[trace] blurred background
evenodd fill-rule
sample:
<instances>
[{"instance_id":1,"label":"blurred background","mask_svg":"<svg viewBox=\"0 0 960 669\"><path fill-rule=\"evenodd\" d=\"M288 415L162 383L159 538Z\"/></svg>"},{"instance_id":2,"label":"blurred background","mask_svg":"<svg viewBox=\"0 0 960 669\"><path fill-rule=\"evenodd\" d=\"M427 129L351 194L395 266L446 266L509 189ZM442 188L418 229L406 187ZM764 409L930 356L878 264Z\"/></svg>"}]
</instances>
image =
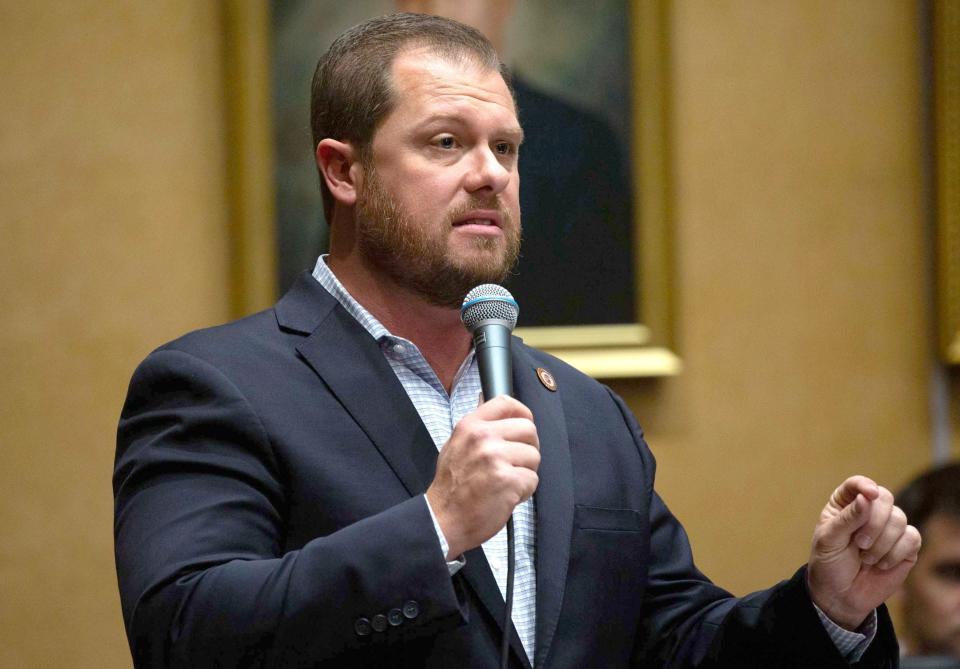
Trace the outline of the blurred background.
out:
<instances>
[{"instance_id":1,"label":"blurred background","mask_svg":"<svg viewBox=\"0 0 960 669\"><path fill-rule=\"evenodd\" d=\"M955 372L937 361L929 86L928 4L912 0L675 0L663 3L666 13L669 185L673 256L674 346L685 366L679 377L613 381L640 419L659 462L659 490L689 530L700 568L739 595L789 576L805 561L814 522L829 493L847 474L862 472L895 489L930 462L960 455L960 385ZM188 330L225 321L252 307L235 300L240 251L230 188L236 188L230 109L236 86L228 41L230 6L265 12L267 3L203 0L24 2L0 1L0 300L0 666L129 667L113 564L111 473L117 420L132 369L152 348Z\"/></svg>"}]
</instances>

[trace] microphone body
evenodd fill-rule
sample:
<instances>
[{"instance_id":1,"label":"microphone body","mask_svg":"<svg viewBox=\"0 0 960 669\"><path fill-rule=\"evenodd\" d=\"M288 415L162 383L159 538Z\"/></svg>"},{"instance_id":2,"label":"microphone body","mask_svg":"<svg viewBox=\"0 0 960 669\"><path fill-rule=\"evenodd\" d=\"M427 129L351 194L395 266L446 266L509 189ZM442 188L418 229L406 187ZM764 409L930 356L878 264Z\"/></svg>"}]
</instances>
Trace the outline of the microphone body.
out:
<instances>
[{"instance_id":1,"label":"microphone body","mask_svg":"<svg viewBox=\"0 0 960 669\"><path fill-rule=\"evenodd\" d=\"M511 334L516 322L519 309L511 294L503 287L493 284L483 284L470 291L464 300L461 310L461 318L465 326L472 334L484 399L488 400L500 395L513 396L511 347Z\"/></svg>"},{"instance_id":2,"label":"microphone body","mask_svg":"<svg viewBox=\"0 0 960 669\"><path fill-rule=\"evenodd\" d=\"M513 396L512 373L512 366L510 350L511 332L506 325L496 322L487 322L473 331L473 339L484 399L491 399L500 395Z\"/></svg>"}]
</instances>

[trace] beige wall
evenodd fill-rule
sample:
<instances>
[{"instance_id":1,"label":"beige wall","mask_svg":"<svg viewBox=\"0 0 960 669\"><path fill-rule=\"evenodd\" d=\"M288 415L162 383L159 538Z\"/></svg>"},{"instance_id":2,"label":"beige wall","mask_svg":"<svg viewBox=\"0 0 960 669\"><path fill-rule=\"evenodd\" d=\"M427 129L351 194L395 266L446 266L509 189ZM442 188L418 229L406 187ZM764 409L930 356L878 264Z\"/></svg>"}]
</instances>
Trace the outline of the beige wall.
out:
<instances>
[{"instance_id":1,"label":"beige wall","mask_svg":"<svg viewBox=\"0 0 960 669\"><path fill-rule=\"evenodd\" d=\"M0 11L0 280L0 486L0 667L122 667L130 664L122 627L113 564L110 478L117 418L132 368L151 348L183 331L228 317L226 229L219 14L213 1L113 2L71 0L67 2L3 2Z\"/></svg>"},{"instance_id":2,"label":"beige wall","mask_svg":"<svg viewBox=\"0 0 960 669\"><path fill-rule=\"evenodd\" d=\"M675 380L616 382L639 415L661 464L660 489L690 531L702 568L739 593L787 576L804 560L813 522L829 491L847 474L859 470L895 485L929 460L928 377L931 332L920 169L918 40L913 1L704 2L685 0L671 5L672 179L675 187L677 332L686 372ZM130 371L152 347L184 330L228 318L229 246L226 211L220 15L214 2L77 2L4 3L0 11L0 261L0 389L0 528L0 666L128 666L112 563L110 473L115 425Z\"/></svg>"},{"instance_id":3,"label":"beige wall","mask_svg":"<svg viewBox=\"0 0 960 669\"><path fill-rule=\"evenodd\" d=\"M689 530L703 569L740 593L785 577L804 561L814 521L829 493L848 473L863 472L895 486L929 458L928 375L931 331L921 180L918 37L914 4L907 2L698 2L676 2L672 14L673 137L679 338L686 373L659 384L621 384L647 429L661 466L660 489Z\"/></svg>"}]
</instances>

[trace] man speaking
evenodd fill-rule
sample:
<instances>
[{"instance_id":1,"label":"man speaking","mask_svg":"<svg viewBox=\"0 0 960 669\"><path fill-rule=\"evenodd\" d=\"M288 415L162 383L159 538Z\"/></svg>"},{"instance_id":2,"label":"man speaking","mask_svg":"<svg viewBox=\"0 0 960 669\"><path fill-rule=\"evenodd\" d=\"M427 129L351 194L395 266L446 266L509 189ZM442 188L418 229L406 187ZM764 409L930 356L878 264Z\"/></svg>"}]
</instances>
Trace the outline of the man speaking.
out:
<instances>
[{"instance_id":1,"label":"man speaking","mask_svg":"<svg viewBox=\"0 0 960 669\"><path fill-rule=\"evenodd\" d=\"M520 235L518 156L523 134L502 64L481 33L453 21L417 14L398 14L365 22L342 35L321 59L314 78L311 115L316 156L330 231L330 251L271 309L231 324L187 335L153 352L135 372L121 418L114 478L116 555L125 624L137 667L495 667L499 665L508 558L505 524L512 514L516 541L516 583L507 660L512 667L894 667L898 648L882 602L897 588L917 558L920 539L885 489L863 477L851 477L833 492L816 524L809 563L776 587L738 599L714 585L695 568L685 533L653 489L655 463L633 416L613 392L548 355L513 341L511 355L514 398L502 395L480 403L480 377L470 334L460 321L459 306L472 287L503 280L518 256Z\"/></svg>"}]
</instances>

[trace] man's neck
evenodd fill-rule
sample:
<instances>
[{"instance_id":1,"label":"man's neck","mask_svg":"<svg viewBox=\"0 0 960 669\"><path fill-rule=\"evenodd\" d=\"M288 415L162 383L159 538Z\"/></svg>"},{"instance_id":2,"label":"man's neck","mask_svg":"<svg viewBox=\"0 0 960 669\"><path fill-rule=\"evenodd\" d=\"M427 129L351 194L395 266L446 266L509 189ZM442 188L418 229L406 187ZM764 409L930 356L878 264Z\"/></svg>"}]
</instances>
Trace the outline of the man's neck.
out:
<instances>
[{"instance_id":1,"label":"man's neck","mask_svg":"<svg viewBox=\"0 0 960 669\"><path fill-rule=\"evenodd\" d=\"M330 255L327 259L327 265L351 296L381 323L392 335L409 340L416 345L446 390L450 392L457 372L471 348L471 337L460 321L459 309L436 306L393 281L373 273L352 257L343 258Z\"/></svg>"}]
</instances>

